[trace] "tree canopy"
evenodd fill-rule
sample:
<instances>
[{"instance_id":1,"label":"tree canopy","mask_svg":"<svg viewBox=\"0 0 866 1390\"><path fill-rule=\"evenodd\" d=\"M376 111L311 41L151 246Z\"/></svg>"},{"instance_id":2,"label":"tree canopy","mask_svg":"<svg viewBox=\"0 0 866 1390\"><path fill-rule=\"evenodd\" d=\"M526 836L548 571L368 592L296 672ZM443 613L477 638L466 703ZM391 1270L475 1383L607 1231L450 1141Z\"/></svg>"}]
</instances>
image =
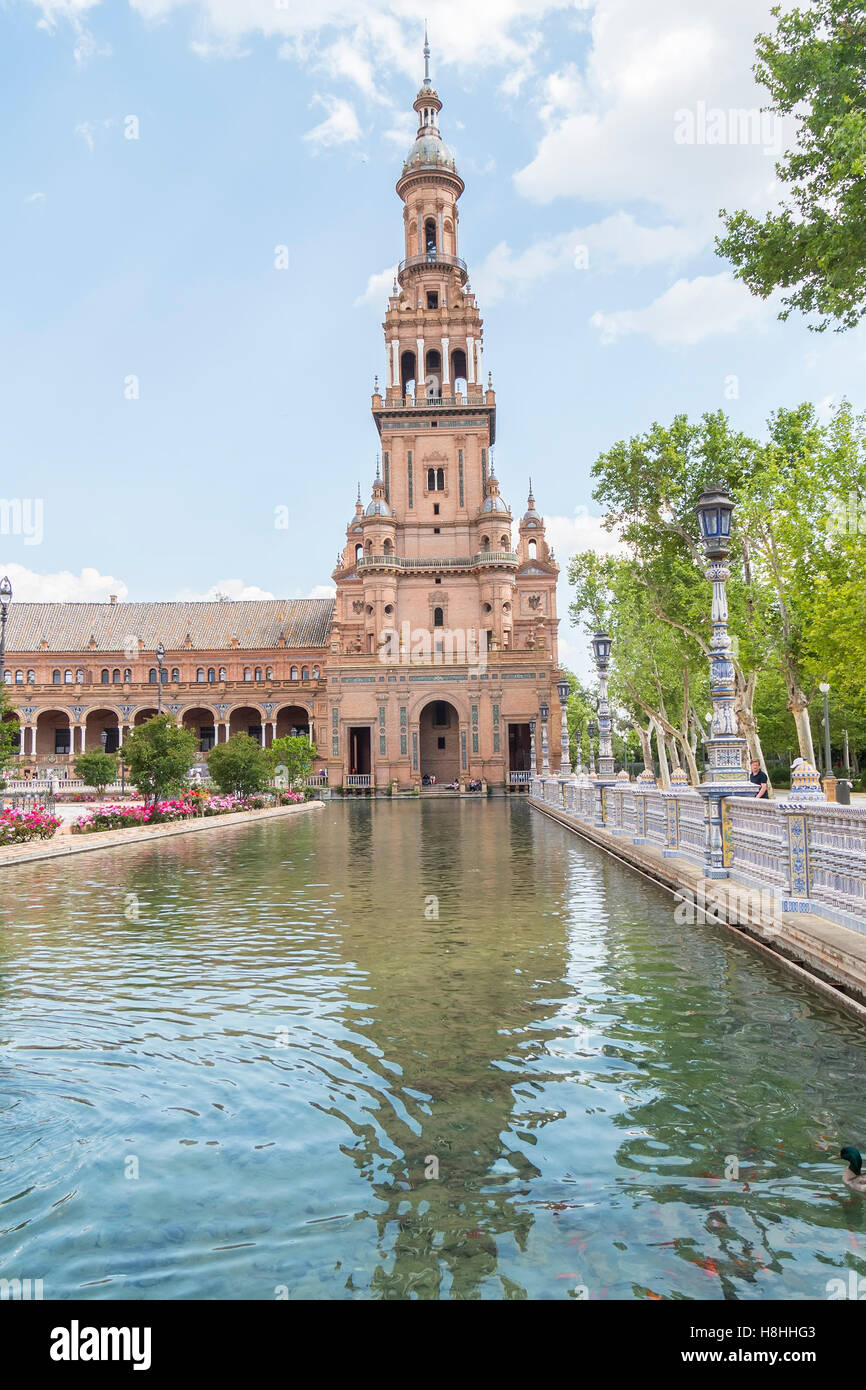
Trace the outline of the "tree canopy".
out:
<instances>
[{"instance_id":1,"label":"tree canopy","mask_svg":"<svg viewBox=\"0 0 866 1390\"><path fill-rule=\"evenodd\" d=\"M733 263L736 273L754 294L767 299L775 290L783 290L781 319L795 309L818 318L810 326L820 332L833 323L841 330L856 325L866 311L866 14L862 0L817 0L807 8L771 11L777 22L775 33L757 35L755 75L770 93L770 111L797 121L797 140L776 165L777 177L787 192L778 210L760 219L743 210L721 213L728 234L717 239L717 251Z\"/></svg>"},{"instance_id":2,"label":"tree canopy","mask_svg":"<svg viewBox=\"0 0 866 1390\"><path fill-rule=\"evenodd\" d=\"M606 524L625 541L626 555L602 557L590 550L572 557L569 574L573 589L572 620L586 627L607 626L615 639L610 694L633 723L648 759L650 737L656 736L663 780L667 756L697 777L696 756L709 704L710 593L694 507L702 490L713 482L726 487L736 504L728 588L738 719L752 756L764 761L759 722L772 730L774 751L792 746L812 762L815 755L810 708L820 682L829 680L850 732L861 729L866 710L858 674L866 665L866 517L866 424L844 401L826 422L807 404L773 413L760 440L736 430L721 410L691 422L685 415L612 446L594 463L595 497L606 507Z\"/></svg>"},{"instance_id":3,"label":"tree canopy","mask_svg":"<svg viewBox=\"0 0 866 1390\"><path fill-rule=\"evenodd\" d=\"M130 780L142 795L155 803L173 792L180 790L185 784L198 747L198 740L195 733L178 725L168 714L160 714L153 717L133 730L126 738L123 748L123 759L129 770Z\"/></svg>"}]
</instances>

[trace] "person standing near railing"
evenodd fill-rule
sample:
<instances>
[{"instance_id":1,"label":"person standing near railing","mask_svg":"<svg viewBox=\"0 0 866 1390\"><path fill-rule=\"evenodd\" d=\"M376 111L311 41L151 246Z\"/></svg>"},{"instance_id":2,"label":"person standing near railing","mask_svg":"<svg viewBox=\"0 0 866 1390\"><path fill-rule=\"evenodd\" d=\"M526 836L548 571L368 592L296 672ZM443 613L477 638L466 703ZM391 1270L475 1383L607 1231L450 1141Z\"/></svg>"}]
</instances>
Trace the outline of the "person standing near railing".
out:
<instances>
[{"instance_id":1,"label":"person standing near railing","mask_svg":"<svg viewBox=\"0 0 866 1390\"><path fill-rule=\"evenodd\" d=\"M762 769L759 761L753 759L750 764L750 782L758 786L758 790L756 794L756 799L762 798L767 799L769 791L769 780L766 772Z\"/></svg>"}]
</instances>

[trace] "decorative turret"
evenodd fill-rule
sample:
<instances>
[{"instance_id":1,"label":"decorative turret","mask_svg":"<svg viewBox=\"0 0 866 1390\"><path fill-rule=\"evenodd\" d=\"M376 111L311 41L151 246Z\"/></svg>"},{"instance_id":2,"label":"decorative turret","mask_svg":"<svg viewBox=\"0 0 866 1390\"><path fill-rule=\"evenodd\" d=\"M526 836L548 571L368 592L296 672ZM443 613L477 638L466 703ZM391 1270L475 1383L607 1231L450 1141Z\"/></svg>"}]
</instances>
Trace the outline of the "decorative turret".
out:
<instances>
[{"instance_id":1,"label":"decorative turret","mask_svg":"<svg viewBox=\"0 0 866 1390\"><path fill-rule=\"evenodd\" d=\"M543 526L543 519L537 511L532 486L532 481L530 476L529 483L529 491L527 505L527 509L522 519L523 523L534 522L537 527L539 525Z\"/></svg>"},{"instance_id":2,"label":"decorative turret","mask_svg":"<svg viewBox=\"0 0 866 1390\"><path fill-rule=\"evenodd\" d=\"M537 511L530 478L527 508L519 524L518 554L522 565L530 564L536 568L536 572L541 572L538 562L540 561L546 570L555 572L558 568L553 559L553 553L546 540L543 516Z\"/></svg>"},{"instance_id":3,"label":"decorative turret","mask_svg":"<svg viewBox=\"0 0 866 1390\"><path fill-rule=\"evenodd\" d=\"M366 518L387 517L392 517L393 513L386 499L386 489L380 473L380 461L377 455L376 474L372 490L372 496L364 514Z\"/></svg>"},{"instance_id":4,"label":"decorative turret","mask_svg":"<svg viewBox=\"0 0 866 1390\"><path fill-rule=\"evenodd\" d=\"M500 513L510 518L510 507L500 495L498 481L493 470L493 465L491 460L490 471L487 478L485 490L485 497L480 510L481 514Z\"/></svg>"}]
</instances>

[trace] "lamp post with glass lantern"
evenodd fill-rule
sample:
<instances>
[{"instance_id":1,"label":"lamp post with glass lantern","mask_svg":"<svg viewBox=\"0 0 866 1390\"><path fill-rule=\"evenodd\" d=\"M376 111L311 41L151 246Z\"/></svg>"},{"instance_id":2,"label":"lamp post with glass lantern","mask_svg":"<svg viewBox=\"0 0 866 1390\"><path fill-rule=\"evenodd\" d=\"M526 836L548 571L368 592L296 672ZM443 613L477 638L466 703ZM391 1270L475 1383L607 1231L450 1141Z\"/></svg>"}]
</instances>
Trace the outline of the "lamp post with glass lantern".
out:
<instances>
[{"instance_id":1,"label":"lamp post with glass lantern","mask_svg":"<svg viewBox=\"0 0 866 1390\"><path fill-rule=\"evenodd\" d=\"M607 688L608 672L612 643L610 636L605 631L597 631L593 636L591 643L599 681L598 729L599 737L598 764L599 776L614 781L614 760L612 746L612 723Z\"/></svg>"},{"instance_id":2,"label":"lamp post with glass lantern","mask_svg":"<svg viewBox=\"0 0 866 1390\"><path fill-rule=\"evenodd\" d=\"M707 799L707 812L704 873L710 878L723 878L729 876L724 861L722 817L722 798L731 795L756 795L758 788L749 781L746 766L747 742L739 733L734 703L735 689L735 672L729 632L726 584L730 571L727 561L730 549L733 502L719 486L711 486L702 493L696 507L703 546L708 562L705 573L713 588L711 616L712 630L709 655L712 716L709 732L704 741L708 761L697 791Z\"/></svg>"},{"instance_id":3,"label":"lamp post with glass lantern","mask_svg":"<svg viewBox=\"0 0 866 1390\"><path fill-rule=\"evenodd\" d=\"M557 692L559 697L561 709L561 755L560 776L565 777L571 777L570 746L568 728L568 701L570 693L570 684L568 680L562 678L557 684Z\"/></svg>"},{"instance_id":4,"label":"lamp post with glass lantern","mask_svg":"<svg viewBox=\"0 0 866 1390\"><path fill-rule=\"evenodd\" d=\"M158 665L157 675L158 691L158 714L162 713L162 682L163 664L165 657L165 648L163 643L159 642L156 648L155 653Z\"/></svg>"},{"instance_id":5,"label":"lamp post with glass lantern","mask_svg":"<svg viewBox=\"0 0 866 1390\"><path fill-rule=\"evenodd\" d=\"M9 608L12 598L12 587L9 579L6 575L0 583L0 687L5 683L5 668L6 628Z\"/></svg>"},{"instance_id":6,"label":"lamp post with glass lantern","mask_svg":"<svg viewBox=\"0 0 866 1390\"><path fill-rule=\"evenodd\" d=\"M599 691L597 732L598 736L598 773L595 780L596 789L594 822L598 825L605 824L605 788L615 783L615 769L612 745L612 722L608 697L608 670L613 642L605 630L597 630L590 641L598 675Z\"/></svg>"},{"instance_id":7,"label":"lamp post with glass lantern","mask_svg":"<svg viewBox=\"0 0 866 1390\"><path fill-rule=\"evenodd\" d=\"M548 748L548 738L547 727L549 712L549 705L545 702L541 702L539 706L539 712L542 724L542 776L547 778L550 774L550 770Z\"/></svg>"},{"instance_id":8,"label":"lamp post with glass lantern","mask_svg":"<svg viewBox=\"0 0 866 1390\"><path fill-rule=\"evenodd\" d=\"M536 749L536 730L537 722L535 718L529 720L530 740L530 759L531 777L534 778L537 774Z\"/></svg>"}]
</instances>

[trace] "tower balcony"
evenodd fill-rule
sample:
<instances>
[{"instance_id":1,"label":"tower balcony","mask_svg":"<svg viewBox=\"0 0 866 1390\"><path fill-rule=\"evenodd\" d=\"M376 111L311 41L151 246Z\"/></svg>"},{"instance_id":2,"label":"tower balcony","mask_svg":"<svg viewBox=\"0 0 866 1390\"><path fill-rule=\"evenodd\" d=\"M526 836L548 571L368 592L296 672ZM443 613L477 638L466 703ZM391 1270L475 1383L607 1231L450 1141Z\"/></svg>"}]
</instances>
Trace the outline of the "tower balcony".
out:
<instances>
[{"instance_id":1,"label":"tower balcony","mask_svg":"<svg viewBox=\"0 0 866 1390\"><path fill-rule=\"evenodd\" d=\"M469 557L450 557L446 558L430 557L415 558L399 557L391 554L377 555L366 555L357 561L357 571L384 570L388 571L415 572L435 571L466 572L487 567L516 569L519 563L518 554L508 551L483 551Z\"/></svg>"},{"instance_id":2,"label":"tower balcony","mask_svg":"<svg viewBox=\"0 0 866 1390\"><path fill-rule=\"evenodd\" d=\"M407 395L397 400L384 400L374 408L388 411L412 409L428 409L474 407L479 407L490 404L485 398L484 392L479 388L468 394L458 393L448 396L417 396Z\"/></svg>"},{"instance_id":3,"label":"tower balcony","mask_svg":"<svg viewBox=\"0 0 866 1390\"><path fill-rule=\"evenodd\" d=\"M455 270L459 272L461 284L465 284L468 279L468 268L465 261L458 257L438 250L432 250L427 252L408 257L399 264L397 272L397 279L402 288L404 281L404 277L411 272L420 272L432 269Z\"/></svg>"}]
</instances>

